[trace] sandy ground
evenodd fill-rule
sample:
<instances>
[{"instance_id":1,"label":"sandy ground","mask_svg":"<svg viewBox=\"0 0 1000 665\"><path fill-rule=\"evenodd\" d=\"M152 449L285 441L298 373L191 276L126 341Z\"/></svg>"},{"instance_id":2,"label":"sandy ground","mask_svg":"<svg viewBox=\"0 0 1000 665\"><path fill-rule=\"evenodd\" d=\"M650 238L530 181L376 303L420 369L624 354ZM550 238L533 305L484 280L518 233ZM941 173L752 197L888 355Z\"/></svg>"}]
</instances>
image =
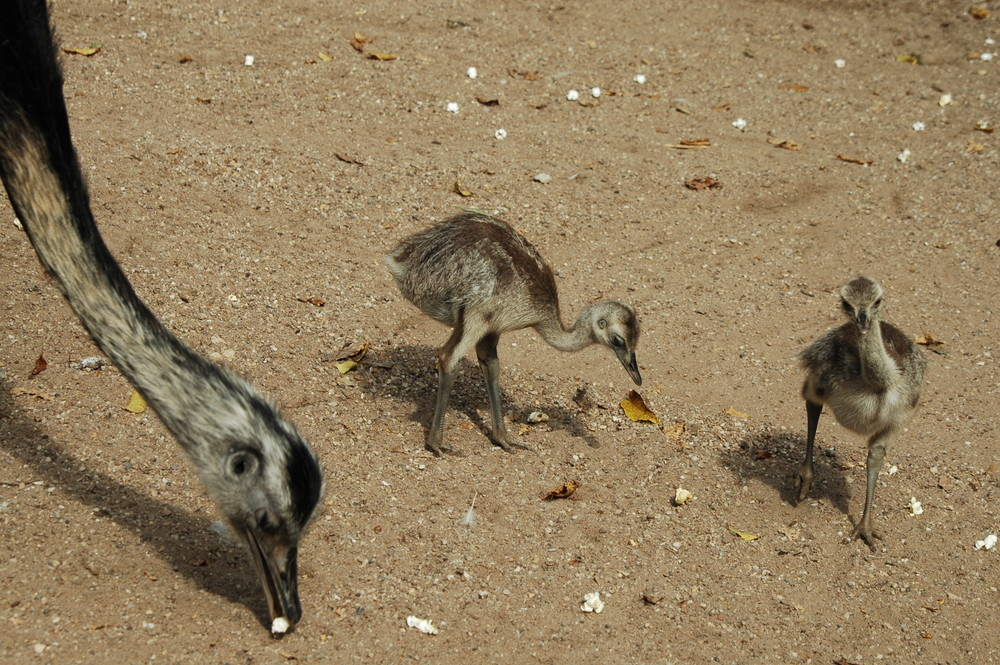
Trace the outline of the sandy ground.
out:
<instances>
[{"instance_id":1,"label":"sandy ground","mask_svg":"<svg viewBox=\"0 0 1000 665\"><path fill-rule=\"evenodd\" d=\"M219 517L184 457L153 414L123 410L132 388L114 368L80 371L79 360L99 354L42 270L5 200L0 205L0 322L0 658L11 663L203 662L652 663L999 663L1000 548L976 551L975 542L998 530L998 180L1000 105L1000 7L940 1L699 3L675 2L500 3L144 2L57 0L53 13L64 47L102 46L96 56L64 55L70 118L102 232L142 297L170 328L197 349L248 377L279 403L320 454L327 480L326 500L299 553L304 619L295 633L274 641L247 557L214 524ZM525 330L501 339L502 379L511 428L535 451L510 455L490 445L484 389L473 361L464 362L444 436L467 456L437 460L422 448L435 391L434 354L448 332L400 298L381 258L400 238L469 205L503 216L530 237L557 270L565 317L601 296L630 302L642 318L642 393L664 426L630 422L618 405L632 385L615 359L603 348L562 355ZM886 317L914 337L929 334L945 343L932 354L921 407L891 454L877 488L874 520L884 538L875 553L849 536L863 504L865 443L825 414L819 428L816 485L808 502L792 506L793 475L803 455L805 422L796 353L839 319L837 287L859 273L879 279L886 289ZM335 363L341 349L372 345L360 368L341 376ZM572 499L543 502L540 496L569 479L582 484ZM409 614L431 619L441 632L432 637L405 626ZM580 611L584 595L598 590L607 606L599 615ZM685 507L670 503L678 486L695 495ZM688 189L685 182L712 177L721 188ZM547 423L523 426L534 409L550 415ZM349 42L356 33L371 40L360 53ZM475 526L460 524L475 497ZM923 515L910 516L911 496L923 503ZM672 147L707 138L707 148ZM32 376L39 353L49 368Z\"/></svg>"}]
</instances>

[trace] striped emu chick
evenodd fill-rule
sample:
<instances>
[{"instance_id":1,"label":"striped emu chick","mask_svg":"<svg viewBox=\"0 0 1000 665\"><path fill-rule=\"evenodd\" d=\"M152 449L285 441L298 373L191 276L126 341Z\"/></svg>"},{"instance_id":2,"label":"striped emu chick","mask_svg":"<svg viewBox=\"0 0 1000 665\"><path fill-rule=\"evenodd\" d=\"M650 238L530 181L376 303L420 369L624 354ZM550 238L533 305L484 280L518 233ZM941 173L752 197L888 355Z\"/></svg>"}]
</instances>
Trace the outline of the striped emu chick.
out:
<instances>
[{"instance_id":1,"label":"striped emu chick","mask_svg":"<svg viewBox=\"0 0 1000 665\"><path fill-rule=\"evenodd\" d=\"M403 240L386 260L403 296L429 316L454 329L439 353L437 367L439 381L436 406L425 446L436 455L457 452L442 442L442 427L459 361L474 347L485 380L492 421L492 439L507 452L526 447L511 440L503 419L499 382L498 338L503 333L532 326L548 344L562 351L577 351L595 343L610 347L635 383L642 384L635 353L639 335L639 323L631 307L616 301L601 301L585 307L571 328L563 326L553 271L530 243L506 222L479 212L465 212Z\"/></svg>"},{"instance_id":2,"label":"striped emu chick","mask_svg":"<svg viewBox=\"0 0 1000 665\"><path fill-rule=\"evenodd\" d=\"M294 427L247 382L202 357L168 331L141 301L104 242L92 216L89 197L72 142L63 92L63 82L44 0L12 0L3 4L4 15L0 23L0 175L10 200L42 264L48 269L92 338L142 394L186 452L210 494L248 551L267 600L269 614L278 633L295 625L302 616L297 585L297 544L319 505L323 482L316 455Z\"/></svg>"},{"instance_id":3,"label":"striped emu chick","mask_svg":"<svg viewBox=\"0 0 1000 665\"><path fill-rule=\"evenodd\" d=\"M806 457L797 474L798 502L805 500L813 483L813 448L818 422L824 405L828 405L841 425L868 438L866 499L863 513L851 536L851 541L859 537L874 551L874 538L880 538L871 528L871 510L876 482L886 454L897 435L901 432L916 408L921 391L927 359L914 342L897 328L881 320L883 291L879 284L865 277L858 277L841 288L841 307L849 322L825 334L803 351L800 357L802 367L808 372L803 389L807 412L807 444Z\"/></svg>"}]
</instances>

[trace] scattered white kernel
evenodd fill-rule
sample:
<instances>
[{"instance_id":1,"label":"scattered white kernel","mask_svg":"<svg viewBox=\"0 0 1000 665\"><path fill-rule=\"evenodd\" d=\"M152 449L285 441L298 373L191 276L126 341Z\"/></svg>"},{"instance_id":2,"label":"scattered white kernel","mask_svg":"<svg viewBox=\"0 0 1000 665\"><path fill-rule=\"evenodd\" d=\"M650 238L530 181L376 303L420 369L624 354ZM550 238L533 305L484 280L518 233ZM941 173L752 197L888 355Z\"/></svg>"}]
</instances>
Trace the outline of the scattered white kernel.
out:
<instances>
[{"instance_id":1,"label":"scattered white kernel","mask_svg":"<svg viewBox=\"0 0 1000 665\"><path fill-rule=\"evenodd\" d=\"M478 71L476 67L469 67L467 70L467 76L471 79L476 79L478 76Z\"/></svg>"},{"instance_id":2,"label":"scattered white kernel","mask_svg":"<svg viewBox=\"0 0 1000 665\"><path fill-rule=\"evenodd\" d=\"M568 101L575 101L579 99L580 93L574 89L570 89L567 94L566 97Z\"/></svg>"},{"instance_id":3,"label":"scattered white kernel","mask_svg":"<svg viewBox=\"0 0 1000 665\"><path fill-rule=\"evenodd\" d=\"M990 534L983 539L976 542L975 549L978 550L990 550L997 544L998 538L996 534Z\"/></svg>"},{"instance_id":4,"label":"scattered white kernel","mask_svg":"<svg viewBox=\"0 0 1000 665\"><path fill-rule=\"evenodd\" d=\"M983 61L988 62L993 60L995 56L995 54L989 52L985 52L980 55L980 60Z\"/></svg>"},{"instance_id":5,"label":"scattered white kernel","mask_svg":"<svg viewBox=\"0 0 1000 665\"><path fill-rule=\"evenodd\" d=\"M22 231L24 230L23 226L21 222L18 218L15 218L13 222L15 227L18 229Z\"/></svg>"},{"instance_id":6,"label":"scattered white kernel","mask_svg":"<svg viewBox=\"0 0 1000 665\"><path fill-rule=\"evenodd\" d=\"M457 114L459 111L459 106L457 102L448 102L446 106L446 111Z\"/></svg>"},{"instance_id":7,"label":"scattered white kernel","mask_svg":"<svg viewBox=\"0 0 1000 665\"><path fill-rule=\"evenodd\" d=\"M645 74L637 74L634 78L635 82L641 85L646 83L647 78Z\"/></svg>"},{"instance_id":8,"label":"scattered white kernel","mask_svg":"<svg viewBox=\"0 0 1000 665\"><path fill-rule=\"evenodd\" d=\"M674 505L680 506L685 504L690 501L693 496L691 492L683 488L677 488L674 499Z\"/></svg>"},{"instance_id":9,"label":"scattered white kernel","mask_svg":"<svg viewBox=\"0 0 1000 665\"><path fill-rule=\"evenodd\" d=\"M912 129L917 132L924 131L926 127L925 123L921 121L917 121L912 124Z\"/></svg>"},{"instance_id":10,"label":"scattered white kernel","mask_svg":"<svg viewBox=\"0 0 1000 665\"><path fill-rule=\"evenodd\" d=\"M581 611L588 613L601 613L604 608L604 602L601 600L599 592L593 592L585 595L583 604L581 606Z\"/></svg>"},{"instance_id":11,"label":"scattered white kernel","mask_svg":"<svg viewBox=\"0 0 1000 665\"><path fill-rule=\"evenodd\" d=\"M993 45L996 43L994 39L992 38L986 38L985 40L985 44L988 45Z\"/></svg>"},{"instance_id":12,"label":"scattered white kernel","mask_svg":"<svg viewBox=\"0 0 1000 665\"><path fill-rule=\"evenodd\" d=\"M593 87L591 90L591 94L593 98L598 98L601 96L602 92L600 88L598 87Z\"/></svg>"},{"instance_id":13,"label":"scattered white kernel","mask_svg":"<svg viewBox=\"0 0 1000 665\"><path fill-rule=\"evenodd\" d=\"M290 629L290 624L287 618L283 617L277 617L272 622L271 630L272 634L277 635L286 633Z\"/></svg>"},{"instance_id":14,"label":"scattered white kernel","mask_svg":"<svg viewBox=\"0 0 1000 665\"><path fill-rule=\"evenodd\" d=\"M834 62L835 66L840 69L846 67L846 60L842 59L836 59Z\"/></svg>"},{"instance_id":15,"label":"scattered white kernel","mask_svg":"<svg viewBox=\"0 0 1000 665\"><path fill-rule=\"evenodd\" d=\"M921 515L924 511L921 502L916 499L915 497L911 497L909 504L909 508L911 516L916 516Z\"/></svg>"},{"instance_id":16,"label":"scattered white kernel","mask_svg":"<svg viewBox=\"0 0 1000 665\"><path fill-rule=\"evenodd\" d=\"M406 623L408 627L415 628L422 633L434 635L439 633L438 628L434 626L430 620L419 618L413 615L407 617Z\"/></svg>"},{"instance_id":17,"label":"scattered white kernel","mask_svg":"<svg viewBox=\"0 0 1000 665\"><path fill-rule=\"evenodd\" d=\"M494 135L497 140L504 140L507 136L507 132L504 128L500 128L495 131Z\"/></svg>"},{"instance_id":18,"label":"scattered white kernel","mask_svg":"<svg viewBox=\"0 0 1000 665\"><path fill-rule=\"evenodd\" d=\"M543 412L539 411L534 411L528 415L527 420L530 423L536 423L545 422L549 420L549 416Z\"/></svg>"},{"instance_id":19,"label":"scattered white kernel","mask_svg":"<svg viewBox=\"0 0 1000 665\"><path fill-rule=\"evenodd\" d=\"M534 176L533 180L542 184L549 184L552 180L552 175L542 172Z\"/></svg>"},{"instance_id":20,"label":"scattered white kernel","mask_svg":"<svg viewBox=\"0 0 1000 665\"><path fill-rule=\"evenodd\" d=\"M889 475L893 475L899 472L898 466L894 465L893 465L888 469L888 473ZM904 161L906 160L902 160L900 161Z\"/></svg>"},{"instance_id":21,"label":"scattered white kernel","mask_svg":"<svg viewBox=\"0 0 1000 665\"><path fill-rule=\"evenodd\" d=\"M741 131L745 131L747 125L747 121L743 118L738 118L731 123L733 127Z\"/></svg>"},{"instance_id":22,"label":"scattered white kernel","mask_svg":"<svg viewBox=\"0 0 1000 665\"><path fill-rule=\"evenodd\" d=\"M949 105L953 103L953 97L950 93L942 94L938 101L939 107L944 107Z\"/></svg>"},{"instance_id":23,"label":"scattered white kernel","mask_svg":"<svg viewBox=\"0 0 1000 665\"><path fill-rule=\"evenodd\" d=\"M247 54L249 55L245 55L244 61L244 65L248 67L253 66L254 62L254 57L255 56Z\"/></svg>"}]
</instances>

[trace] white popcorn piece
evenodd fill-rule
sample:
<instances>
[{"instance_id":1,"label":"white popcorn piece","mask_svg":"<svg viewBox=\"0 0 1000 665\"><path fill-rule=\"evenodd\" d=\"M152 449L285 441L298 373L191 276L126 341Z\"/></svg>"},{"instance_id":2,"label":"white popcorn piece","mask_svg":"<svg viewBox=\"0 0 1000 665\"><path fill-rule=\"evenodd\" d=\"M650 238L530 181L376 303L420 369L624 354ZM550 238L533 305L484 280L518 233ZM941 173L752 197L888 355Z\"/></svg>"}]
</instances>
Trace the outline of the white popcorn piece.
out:
<instances>
[{"instance_id":1,"label":"white popcorn piece","mask_svg":"<svg viewBox=\"0 0 1000 665\"><path fill-rule=\"evenodd\" d=\"M916 499L915 497L911 497L909 504L909 508L911 516L916 516L921 515L924 511L921 502Z\"/></svg>"},{"instance_id":2,"label":"white popcorn piece","mask_svg":"<svg viewBox=\"0 0 1000 665\"><path fill-rule=\"evenodd\" d=\"M459 111L459 106L457 102L448 102L446 105L446 111L457 114Z\"/></svg>"},{"instance_id":3,"label":"white popcorn piece","mask_svg":"<svg viewBox=\"0 0 1000 665\"><path fill-rule=\"evenodd\" d=\"M997 544L998 538L996 534L989 534L982 540L977 541L975 547L976 550L990 550Z\"/></svg>"},{"instance_id":4,"label":"white popcorn piece","mask_svg":"<svg viewBox=\"0 0 1000 665\"><path fill-rule=\"evenodd\" d=\"M921 121L917 121L912 124L912 129L917 132L924 131L926 127L925 123Z\"/></svg>"},{"instance_id":5,"label":"white popcorn piece","mask_svg":"<svg viewBox=\"0 0 1000 665\"><path fill-rule=\"evenodd\" d=\"M674 504L678 506L684 505L694 497L691 492L683 488L677 488L674 499Z\"/></svg>"},{"instance_id":6,"label":"white popcorn piece","mask_svg":"<svg viewBox=\"0 0 1000 665\"><path fill-rule=\"evenodd\" d=\"M271 629L272 635L279 635L284 634L290 629L290 624L287 618L283 617L277 617L272 622Z\"/></svg>"},{"instance_id":7,"label":"white popcorn piece","mask_svg":"<svg viewBox=\"0 0 1000 665\"><path fill-rule=\"evenodd\" d=\"M407 617L406 623L409 628L414 628L423 633L433 635L438 634L439 630L433 624L430 620L419 618L413 615Z\"/></svg>"},{"instance_id":8,"label":"white popcorn piece","mask_svg":"<svg viewBox=\"0 0 1000 665\"><path fill-rule=\"evenodd\" d=\"M478 76L478 71L476 67L469 67L467 70L467 76L471 79L476 79Z\"/></svg>"},{"instance_id":9,"label":"white popcorn piece","mask_svg":"<svg viewBox=\"0 0 1000 665\"><path fill-rule=\"evenodd\" d=\"M744 118L738 118L732 122L732 126L740 131L745 131L748 123Z\"/></svg>"},{"instance_id":10,"label":"white popcorn piece","mask_svg":"<svg viewBox=\"0 0 1000 665\"><path fill-rule=\"evenodd\" d=\"M994 59L995 55L995 54L989 52L985 52L980 55L980 60L986 62L992 61Z\"/></svg>"},{"instance_id":11,"label":"white popcorn piece","mask_svg":"<svg viewBox=\"0 0 1000 665\"><path fill-rule=\"evenodd\" d=\"M568 101L575 101L579 99L580 95L579 91L574 89L570 89L567 94L566 97Z\"/></svg>"},{"instance_id":12,"label":"white popcorn piece","mask_svg":"<svg viewBox=\"0 0 1000 665\"><path fill-rule=\"evenodd\" d=\"M23 231L24 229L22 222L17 218L15 217L13 222L15 227L19 230Z\"/></svg>"},{"instance_id":13,"label":"white popcorn piece","mask_svg":"<svg viewBox=\"0 0 1000 665\"><path fill-rule=\"evenodd\" d=\"M507 132L504 128L500 128L495 131L494 135L497 140L504 140L507 136Z\"/></svg>"},{"instance_id":14,"label":"white popcorn piece","mask_svg":"<svg viewBox=\"0 0 1000 665\"><path fill-rule=\"evenodd\" d=\"M254 56L252 55L246 54L244 60L244 65L248 67L253 66L254 62Z\"/></svg>"},{"instance_id":15,"label":"white popcorn piece","mask_svg":"<svg viewBox=\"0 0 1000 665\"><path fill-rule=\"evenodd\" d=\"M905 149L896 156L897 160L902 163L906 163L911 155L911 151L909 149ZM891 475L898 471L897 467L894 466L889 469L889 474Z\"/></svg>"},{"instance_id":16,"label":"white popcorn piece","mask_svg":"<svg viewBox=\"0 0 1000 665\"><path fill-rule=\"evenodd\" d=\"M939 107L944 107L953 104L953 97L950 93L946 93L942 94L938 101Z\"/></svg>"},{"instance_id":17,"label":"white popcorn piece","mask_svg":"<svg viewBox=\"0 0 1000 665\"><path fill-rule=\"evenodd\" d=\"M591 90L591 94L593 98L598 98L601 96L602 92L600 88L598 87L593 87Z\"/></svg>"},{"instance_id":18,"label":"white popcorn piece","mask_svg":"<svg viewBox=\"0 0 1000 665\"><path fill-rule=\"evenodd\" d=\"M905 162L907 157L911 154L909 150L904 150L897 158L900 162ZM888 470L888 475L893 475L898 473L899 469L897 465L892 465Z\"/></svg>"},{"instance_id":19,"label":"white popcorn piece","mask_svg":"<svg viewBox=\"0 0 1000 665\"><path fill-rule=\"evenodd\" d=\"M834 61L834 65L839 69L845 68L846 66L846 60L842 59L837 59Z\"/></svg>"},{"instance_id":20,"label":"white popcorn piece","mask_svg":"<svg viewBox=\"0 0 1000 665\"><path fill-rule=\"evenodd\" d=\"M599 592L593 592L591 593L585 594L583 603L581 606L581 611L588 613L601 613L604 608L604 602L601 600Z\"/></svg>"},{"instance_id":21,"label":"white popcorn piece","mask_svg":"<svg viewBox=\"0 0 1000 665\"><path fill-rule=\"evenodd\" d=\"M646 83L647 79L646 75L644 74L636 74L633 80L638 84L642 85Z\"/></svg>"},{"instance_id":22,"label":"white popcorn piece","mask_svg":"<svg viewBox=\"0 0 1000 665\"><path fill-rule=\"evenodd\" d=\"M543 412L539 411L534 411L527 416L527 422L534 424L543 422L547 422L549 420L549 416Z\"/></svg>"}]
</instances>

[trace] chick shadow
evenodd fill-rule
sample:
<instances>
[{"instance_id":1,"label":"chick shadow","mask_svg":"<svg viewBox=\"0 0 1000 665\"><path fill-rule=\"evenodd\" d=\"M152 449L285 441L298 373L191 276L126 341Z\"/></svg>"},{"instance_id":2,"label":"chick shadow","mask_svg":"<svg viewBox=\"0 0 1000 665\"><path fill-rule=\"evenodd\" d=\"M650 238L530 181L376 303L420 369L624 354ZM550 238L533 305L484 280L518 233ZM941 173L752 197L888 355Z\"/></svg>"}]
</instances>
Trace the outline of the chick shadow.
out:
<instances>
[{"instance_id":1,"label":"chick shadow","mask_svg":"<svg viewBox=\"0 0 1000 665\"><path fill-rule=\"evenodd\" d=\"M0 447L34 472L31 481L40 480L67 493L82 504L91 508L100 516L132 531L176 571L196 584L200 589L250 609L262 625L269 628L268 610L248 556L236 545L223 544L219 535L208 530L213 518L207 515L186 512L180 508L144 494L103 473L89 468L69 451L64 444L54 440L20 415L12 396L9 381L0 377Z\"/></svg>"},{"instance_id":2,"label":"chick shadow","mask_svg":"<svg viewBox=\"0 0 1000 665\"><path fill-rule=\"evenodd\" d=\"M741 439L736 447L725 450L721 456L721 463L742 481L754 479L772 487L783 501L792 506L797 506L796 474L805 457L806 443L805 437L775 428L767 428L758 432L750 433ZM815 453L813 486L806 500L826 499L845 515L849 515L849 491L846 480L845 469L836 458L832 450L824 450L817 446Z\"/></svg>"},{"instance_id":3,"label":"chick shadow","mask_svg":"<svg viewBox=\"0 0 1000 665\"><path fill-rule=\"evenodd\" d=\"M425 432L429 429L433 416L437 397L438 379L435 365L438 348L424 345L410 345L400 348L393 347L381 349L363 363L368 371L359 374L359 380L370 393L393 400L408 400L414 405L409 420L419 424ZM448 411L445 416L445 441L449 422L454 422L455 412L464 414L477 430L494 445L484 378L477 363L468 358L462 358L459 364L458 374L453 385ZM551 429L565 431L573 437L581 439L592 448L600 448L600 442L584 424L586 415L582 410L563 407L548 402L542 409L549 418L546 423ZM513 411L517 415L514 422L508 423L511 437L517 439L517 423L526 423L527 410L519 406L517 401L503 386L503 370L501 369L501 398L504 411Z\"/></svg>"}]
</instances>

